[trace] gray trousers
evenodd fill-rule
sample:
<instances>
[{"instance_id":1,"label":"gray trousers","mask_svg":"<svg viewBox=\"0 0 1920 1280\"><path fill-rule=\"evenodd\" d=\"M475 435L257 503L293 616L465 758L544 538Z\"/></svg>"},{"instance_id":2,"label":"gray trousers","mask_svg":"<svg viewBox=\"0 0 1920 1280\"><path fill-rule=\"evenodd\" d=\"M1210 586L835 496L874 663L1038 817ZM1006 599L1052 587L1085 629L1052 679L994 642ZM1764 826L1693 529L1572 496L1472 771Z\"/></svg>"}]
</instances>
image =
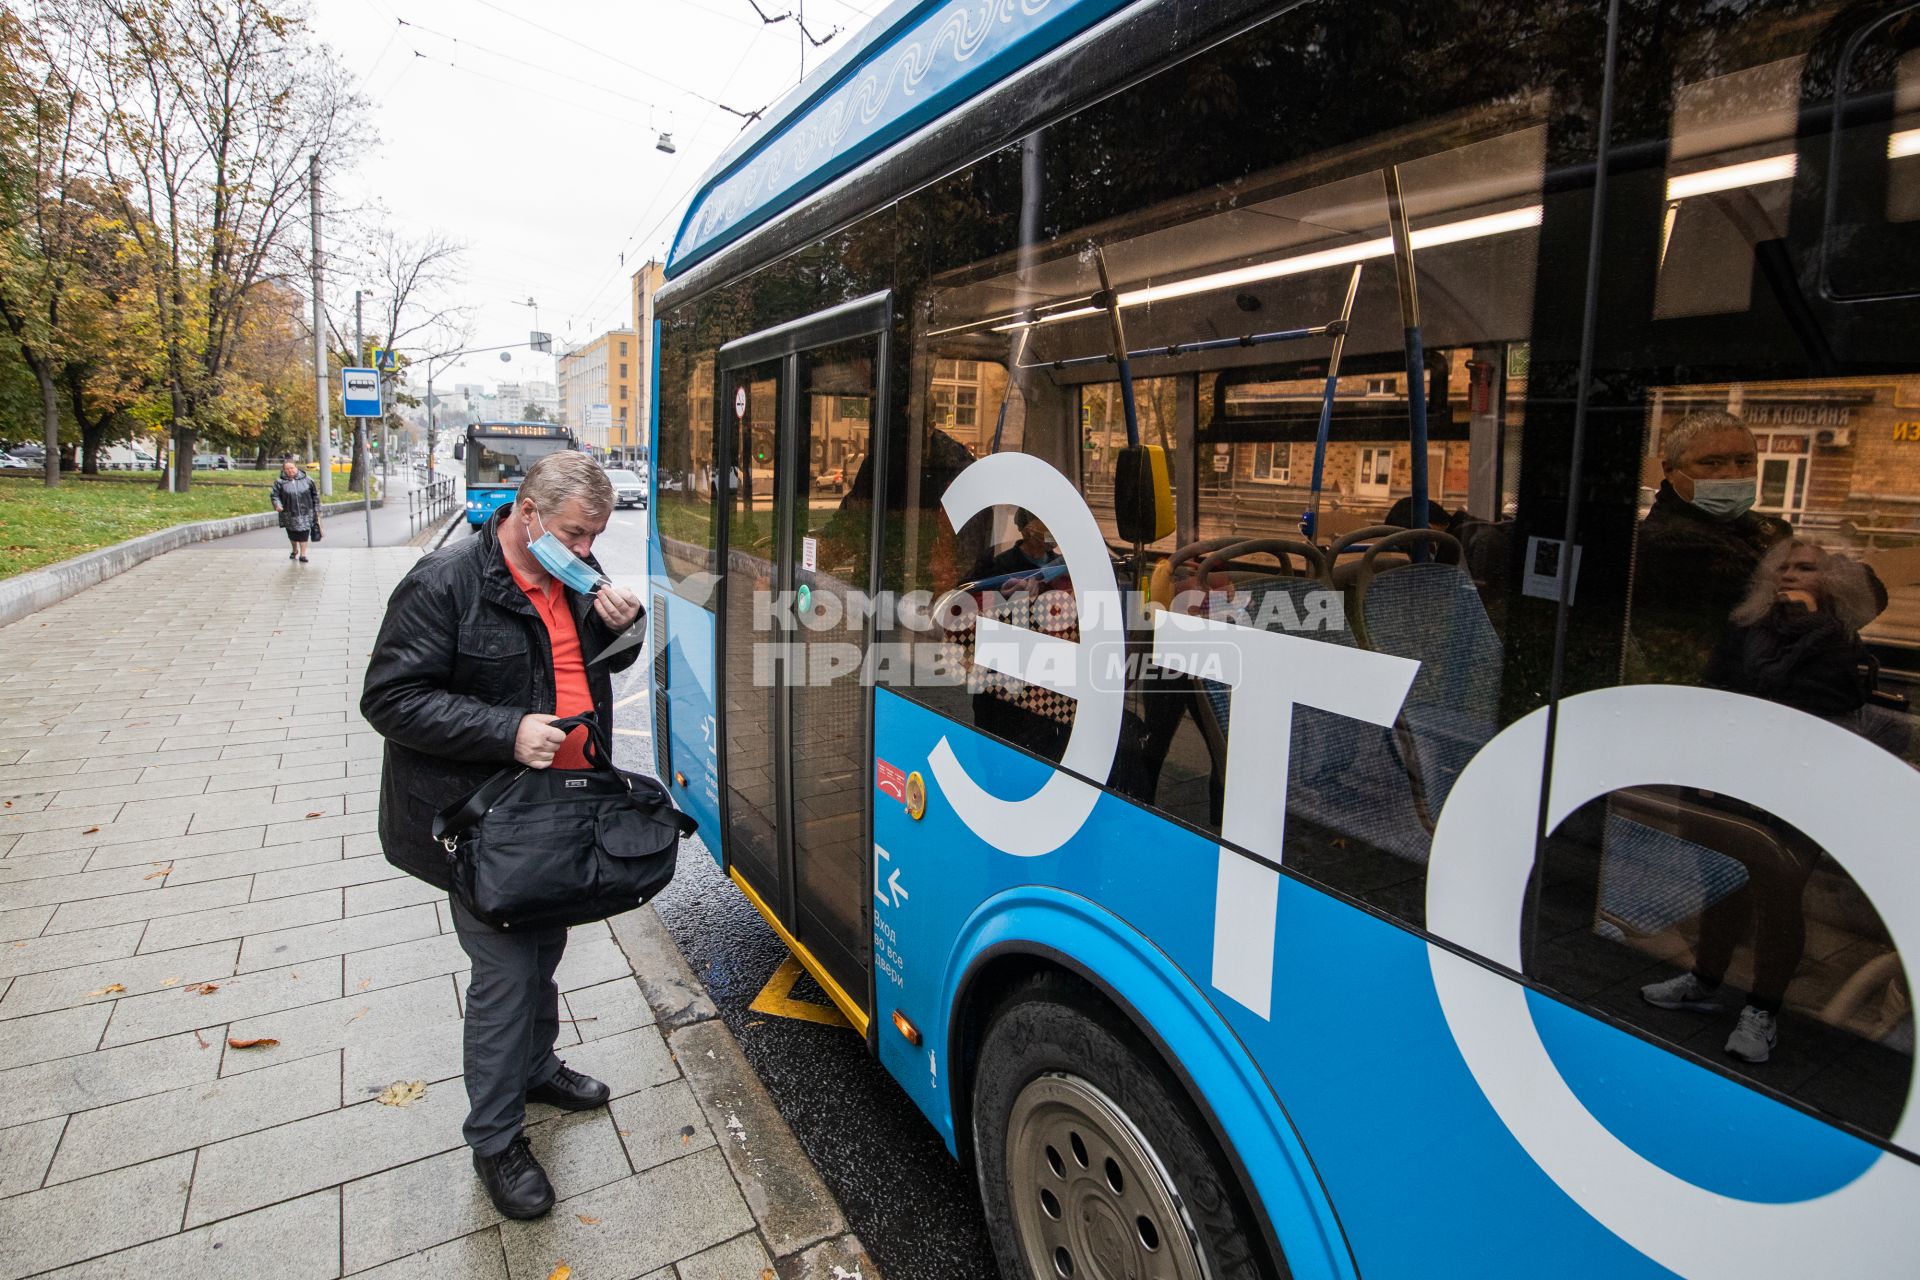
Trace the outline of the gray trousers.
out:
<instances>
[{"instance_id":1,"label":"gray trousers","mask_svg":"<svg viewBox=\"0 0 1920 1280\"><path fill-rule=\"evenodd\" d=\"M558 990L552 978L564 952L568 933L564 927L522 934L497 931L475 917L454 898L452 908L457 936L472 965L464 1021L463 1064L470 1111L462 1130L465 1141L476 1152L490 1157L503 1151L522 1130L526 1091L551 1079L561 1063L552 1051L558 1034Z\"/></svg>"}]
</instances>

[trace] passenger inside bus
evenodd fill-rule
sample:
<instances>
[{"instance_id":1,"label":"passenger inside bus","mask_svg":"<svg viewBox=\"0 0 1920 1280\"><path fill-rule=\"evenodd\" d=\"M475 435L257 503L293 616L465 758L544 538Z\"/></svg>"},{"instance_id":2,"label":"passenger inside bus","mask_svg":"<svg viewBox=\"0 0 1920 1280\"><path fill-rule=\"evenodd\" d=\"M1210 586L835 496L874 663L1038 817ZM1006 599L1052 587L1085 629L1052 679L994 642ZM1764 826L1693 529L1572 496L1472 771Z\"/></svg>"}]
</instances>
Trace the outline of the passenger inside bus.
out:
<instances>
[{"instance_id":1,"label":"passenger inside bus","mask_svg":"<svg viewBox=\"0 0 1920 1280\"><path fill-rule=\"evenodd\" d=\"M1788 705L1860 733L1904 757L1908 730L1905 719L1868 704L1867 656L1858 631L1879 612L1866 569L1801 538L1790 537L1774 545L1761 560L1704 672L1705 684ZM1657 1008L1709 1013L1720 1012L1719 990L1735 950L1752 924L1754 962L1751 989L1725 1047L1728 1053L1750 1063L1767 1062L1777 1043L1777 1022L1787 989L1805 953L1807 926L1802 899L1822 852L1800 833L1747 806L1723 800L1719 804L1747 814L1777 833L1761 858L1740 859L1740 843L1723 850L1744 862L1747 884L1704 910L1693 966L1687 973L1642 987L1642 998Z\"/></svg>"},{"instance_id":2,"label":"passenger inside bus","mask_svg":"<svg viewBox=\"0 0 1920 1280\"><path fill-rule=\"evenodd\" d=\"M1031 512L1021 508L1014 512L1013 525L1018 538L1008 547L975 566L969 577L975 580L992 578L1005 580L1010 577L1031 576L1032 571L1058 561L1058 556L1046 524Z\"/></svg>"}]
</instances>

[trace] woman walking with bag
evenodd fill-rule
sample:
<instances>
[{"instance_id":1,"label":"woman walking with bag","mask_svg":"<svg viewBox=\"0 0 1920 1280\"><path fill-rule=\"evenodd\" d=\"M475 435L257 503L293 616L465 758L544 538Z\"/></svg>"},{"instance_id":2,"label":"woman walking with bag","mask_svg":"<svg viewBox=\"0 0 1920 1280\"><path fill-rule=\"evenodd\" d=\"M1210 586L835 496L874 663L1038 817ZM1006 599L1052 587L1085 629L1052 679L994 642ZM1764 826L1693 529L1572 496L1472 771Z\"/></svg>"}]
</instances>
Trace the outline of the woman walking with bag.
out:
<instances>
[{"instance_id":1,"label":"woman walking with bag","mask_svg":"<svg viewBox=\"0 0 1920 1280\"><path fill-rule=\"evenodd\" d=\"M290 545L289 559L307 563L306 546L310 538L317 542L320 538L317 486L301 471L294 457L289 455L284 458L281 473L272 486L271 499L274 510L279 513L279 523L287 534Z\"/></svg>"}]
</instances>

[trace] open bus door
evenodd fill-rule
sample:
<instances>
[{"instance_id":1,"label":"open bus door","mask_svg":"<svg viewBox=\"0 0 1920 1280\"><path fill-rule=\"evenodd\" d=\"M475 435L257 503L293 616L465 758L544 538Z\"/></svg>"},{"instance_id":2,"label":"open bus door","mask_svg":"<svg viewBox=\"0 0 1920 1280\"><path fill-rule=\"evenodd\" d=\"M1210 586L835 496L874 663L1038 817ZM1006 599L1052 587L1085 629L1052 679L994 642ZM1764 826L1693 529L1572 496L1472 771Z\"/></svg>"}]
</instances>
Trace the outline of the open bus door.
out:
<instances>
[{"instance_id":1,"label":"open bus door","mask_svg":"<svg viewBox=\"0 0 1920 1280\"><path fill-rule=\"evenodd\" d=\"M872 594L876 523L871 486L840 486L831 476L841 459L874 457L882 439L877 419L884 392L889 297L881 294L733 342L719 351L717 487L723 511L719 704L721 810L726 868L859 1031L866 1032L871 1004L871 692L861 675L873 623L859 600Z\"/></svg>"}]
</instances>

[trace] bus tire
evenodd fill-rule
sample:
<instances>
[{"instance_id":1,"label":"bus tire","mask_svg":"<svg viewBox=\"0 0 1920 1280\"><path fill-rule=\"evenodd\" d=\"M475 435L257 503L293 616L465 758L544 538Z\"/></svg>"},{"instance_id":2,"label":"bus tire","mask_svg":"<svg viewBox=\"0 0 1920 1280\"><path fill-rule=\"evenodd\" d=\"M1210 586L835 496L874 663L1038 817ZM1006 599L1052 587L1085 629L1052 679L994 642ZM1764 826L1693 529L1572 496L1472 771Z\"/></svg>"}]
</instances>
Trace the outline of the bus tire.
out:
<instances>
[{"instance_id":1,"label":"bus tire","mask_svg":"<svg viewBox=\"0 0 1920 1280\"><path fill-rule=\"evenodd\" d=\"M981 1042L973 1084L972 1113L976 1167L990 1237L1005 1280L1103 1280L1150 1275L1168 1280L1262 1280L1271 1275L1239 1187L1186 1096L1138 1034L1103 1017L1090 993L1060 974L1033 978L999 1008Z\"/></svg>"}]
</instances>

